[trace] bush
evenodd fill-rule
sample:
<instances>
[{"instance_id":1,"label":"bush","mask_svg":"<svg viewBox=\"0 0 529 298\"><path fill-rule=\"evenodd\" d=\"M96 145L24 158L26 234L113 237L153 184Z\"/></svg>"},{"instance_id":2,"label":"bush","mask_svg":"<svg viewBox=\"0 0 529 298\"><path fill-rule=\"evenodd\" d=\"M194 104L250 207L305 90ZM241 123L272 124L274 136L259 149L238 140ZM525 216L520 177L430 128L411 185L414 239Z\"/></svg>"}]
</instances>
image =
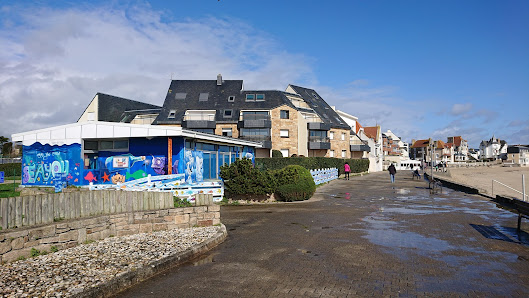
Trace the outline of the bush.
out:
<instances>
[{"instance_id":1,"label":"bush","mask_svg":"<svg viewBox=\"0 0 529 298\"><path fill-rule=\"evenodd\" d=\"M3 171L5 176L7 177L12 176L21 176L21 171L22 167L21 163L7 163L5 164L0 164L0 171Z\"/></svg>"},{"instance_id":2,"label":"bush","mask_svg":"<svg viewBox=\"0 0 529 298\"><path fill-rule=\"evenodd\" d=\"M262 172L255 168L249 159L244 158L236 160L233 164L227 165L223 165L220 169L220 176L224 181L225 190L228 197L235 195L246 194L253 194L260 195L271 194L275 191L277 183L276 183L275 178L272 172Z\"/></svg>"},{"instance_id":3,"label":"bush","mask_svg":"<svg viewBox=\"0 0 529 298\"><path fill-rule=\"evenodd\" d=\"M282 155L281 151L277 150L272 150L272 158L280 158L284 156Z\"/></svg>"},{"instance_id":4,"label":"bush","mask_svg":"<svg viewBox=\"0 0 529 298\"><path fill-rule=\"evenodd\" d=\"M336 168L339 170L339 174L343 174L345 162L348 162L351 168L351 173L358 173L367 171L369 167L369 160L365 159L345 159L321 157L292 157L288 158L255 158L255 167L262 171L271 170L278 170L290 165L299 165L309 170L327 168Z\"/></svg>"},{"instance_id":5,"label":"bush","mask_svg":"<svg viewBox=\"0 0 529 298\"><path fill-rule=\"evenodd\" d=\"M173 196L173 201L175 209L176 208L186 207L190 207L194 205L189 201L186 199L182 199L176 196Z\"/></svg>"},{"instance_id":6,"label":"bush","mask_svg":"<svg viewBox=\"0 0 529 298\"><path fill-rule=\"evenodd\" d=\"M291 165L274 172L279 186L276 192L278 195L280 200L287 201L296 201L309 199L315 193L316 185L308 169L298 165Z\"/></svg>"}]
</instances>

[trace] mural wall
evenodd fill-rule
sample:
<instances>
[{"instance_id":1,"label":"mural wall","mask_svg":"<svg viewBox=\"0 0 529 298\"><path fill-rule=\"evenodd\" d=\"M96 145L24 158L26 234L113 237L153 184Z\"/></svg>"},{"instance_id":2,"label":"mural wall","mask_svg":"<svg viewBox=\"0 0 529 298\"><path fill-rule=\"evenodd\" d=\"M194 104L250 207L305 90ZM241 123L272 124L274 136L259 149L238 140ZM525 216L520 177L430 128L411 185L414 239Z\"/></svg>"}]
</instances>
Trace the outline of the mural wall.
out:
<instances>
[{"instance_id":1,"label":"mural wall","mask_svg":"<svg viewBox=\"0 0 529 298\"><path fill-rule=\"evenodd\" d=\"M82 185L81 174L83 170L81 156L81 145L76 143L69 145L43 145L38 142L30 146L23 146L22 175L22 185L37 185L55 187L58 191L69 184L76 185Z\"/></svg>"}]
</instances>

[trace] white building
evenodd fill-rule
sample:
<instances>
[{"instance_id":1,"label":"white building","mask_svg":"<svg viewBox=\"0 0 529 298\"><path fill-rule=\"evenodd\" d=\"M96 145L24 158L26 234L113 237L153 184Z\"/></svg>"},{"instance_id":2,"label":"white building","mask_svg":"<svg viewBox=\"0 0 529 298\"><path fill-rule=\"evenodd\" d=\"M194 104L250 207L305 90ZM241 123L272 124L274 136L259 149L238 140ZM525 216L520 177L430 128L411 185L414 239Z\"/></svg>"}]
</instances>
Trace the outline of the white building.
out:
<instances>
[{"instance_id":1,"label":"white building","mask_svg":"<svg viewBox=\"0 0 529 298\"><path fill-rule=\"evenodd\" d=\"M506 158L507 150L508 145L507 145L506 141L496 138L493 136L490 140L486 141L482 141L480 144L480 160L491 160L504 159Z\"/></svg>"}]
</instances>

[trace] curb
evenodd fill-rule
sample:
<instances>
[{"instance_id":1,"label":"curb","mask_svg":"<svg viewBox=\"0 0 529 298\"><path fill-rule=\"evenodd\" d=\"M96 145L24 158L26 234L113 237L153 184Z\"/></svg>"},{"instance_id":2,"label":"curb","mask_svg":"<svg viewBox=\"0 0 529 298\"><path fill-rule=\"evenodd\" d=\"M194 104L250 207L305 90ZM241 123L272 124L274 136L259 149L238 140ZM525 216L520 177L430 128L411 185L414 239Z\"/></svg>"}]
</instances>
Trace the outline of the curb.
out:
<instances>
[{"instance_id":1,"label":"curb","mask_svg":"<svg viewBox=\"0 0 529 298\"><path fill-rule=\"evenodd\" d=\"M172 267L178 266L212 249L224 241L227 236L227 230L224 224L221 224L215 236L199 244L184 251L171 256L168 256L160 260L154 261L145 266L132 271L120 274L108 281L96 287L87 289L73 297L109 297L117 294L132 286L150 278L155 275Z\"/></svg>"}]
</instances>

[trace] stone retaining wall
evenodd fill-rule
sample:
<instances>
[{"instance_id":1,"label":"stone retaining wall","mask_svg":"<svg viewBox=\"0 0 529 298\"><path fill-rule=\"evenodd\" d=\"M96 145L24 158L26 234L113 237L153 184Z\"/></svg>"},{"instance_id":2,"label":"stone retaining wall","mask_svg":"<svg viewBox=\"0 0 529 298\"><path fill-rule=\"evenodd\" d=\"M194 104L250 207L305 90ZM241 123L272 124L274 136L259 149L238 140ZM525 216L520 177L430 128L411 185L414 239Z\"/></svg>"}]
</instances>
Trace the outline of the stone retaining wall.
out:
<instances>
[{"instance_id":1,"label":"stone retaining wall","mask_svg":"<svg viewBox=\"0 0 529 298\"><path fill-rule=\"evenodd\" d=\"M33 228L4 231L0 231L0 262L7 262L15 260L21 257L30 257L32 247L42 252L50 252L52 247L59 249L69 248L89 241L93 241L111 237L178 228L187 228L195 226L208 226L220 224L220 205L215 205L204 206L166 209L161 210L129 212L60 222L48 225Z\"/></svg>"}]
</instances>

